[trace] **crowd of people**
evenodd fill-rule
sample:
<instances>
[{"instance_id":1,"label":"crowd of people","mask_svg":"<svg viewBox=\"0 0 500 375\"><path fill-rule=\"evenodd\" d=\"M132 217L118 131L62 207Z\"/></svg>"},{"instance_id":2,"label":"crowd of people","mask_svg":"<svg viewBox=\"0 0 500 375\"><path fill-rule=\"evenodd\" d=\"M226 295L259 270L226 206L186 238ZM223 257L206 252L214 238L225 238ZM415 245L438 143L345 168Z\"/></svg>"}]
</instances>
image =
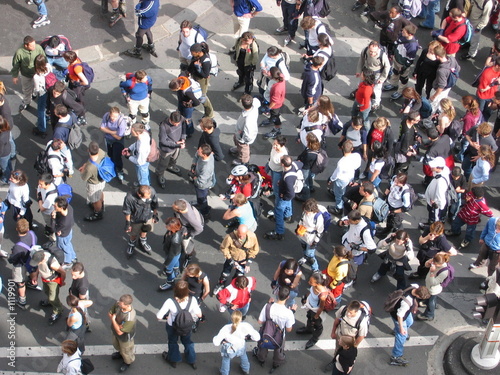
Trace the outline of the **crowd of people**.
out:
<instances>
[{"instance_id":1,"label":"crowd of people","mask_svg":"<svg viewBox=\"0 0 500 375\"><path fill-rule=\"evenodd\" d=\"M271 373L285 362L284 341L295 325L296 298L306 289L300 302L307 311L307 324L294 332L310 336L304 349L314 347L323 333L322 313L336 310L331 337L337 345L328 370L335 374L350 374L357 356L357 348L368 334L371 312L369 301L352 300L342 306L343 292L354 284L368 256L377 253L383 262L370 280L374 284L390 272L396 280L395 292L388 296L386 308L394 323L395 344L388 363L405 367L404 347L413 318L423 321L434 320L437 296L454 280L453 256L473 243L481 214L489 218L479 238L480 252L468 269L475 269L488 261L487 278L480 287L499 296L500 217L495 217L486 200L488 181L498 162L500 133L500 38L495 39L485 66L476 79L476 93L461 97L465 115L460 119L449 94L456 84L462 67L458 61L476 58L481 33L493 12L492 1L448 1L438 28L434 28L440 0L418 7L419 0L402 0L390 8L387 1L355 1L353 12L367 3L363 13L381 29L360 53L356 73L360 83L352 93L351 119L342 125L324 88L335 74L334 40L325 19L329 13L328 1L280 0L284 23L275 32L286 35L283 45L296 42L298 26L304 31L303 71L290 71L290 55L277 45L261 52L249 22L263 9L257 0L234 0L235 44L227 50L237 67L238 80L230 89L235 92L242 87L241 113L235 121L234 145L227 150L233 157L226 191L218 196L229 204L222 217L228 230L219 247L224 259L221 276L205 274L203 264L194 263L196 240L212 218L208 196L217 183L215 172L225 158L216 121L217 103L210 101L208 88L217 66L206 31L188 19L180 23L179 44L180 75L169 82L168 88L177 94L177 107L159 125L159 137L153 137L149 105L154 82L144 69L126 74L119 86L127 105L128 115L113 105L102 117L105 150L95 140L85 145L89 159L77 169L86 185L86 199L91 211L83 220L90 222L103 220L106 181L124 182L124 158L132 163L136 173L133 191L127 194L122 205L128 242L124 254L132 258L137 247L150 256L154 250L147 239L160 219L158 194L150 179L151 162L155 164L156 185L163 191L169 191L167 171L182 177L177 160L192 137L200 137L187 179L192 183L196 201L177 199L171 206L173 214L164 220L166 231L162 242L165 254L159 291L174 290L155 316L166 323L168 349L162 356L174 369L181 360L178 341L184 345L186 361L197 370L195 350L191 335L206 318L201 304L210 294L217 298L221 312L228 312L231 320L212 338L222 355L221 374L229 375L231 358L240 357L243 374L251 370L246 351L246 338L258 342L252 353L262 366L269 350L274 350ZM0 208L1 237L6 211L11 210L18 239L11 252L0 251L12 266L12 279L17 285L16 306L27 309L26 288L44 291L47 297L39 305L52 308L48 324L53 326L65 312L58 294L70 271L72 282L66 299L68 336L62 344L63 358L57 370L66 374L78 374L84 361L85 333L91 331L89 284L86 271L72 243L75 210L71 204L73 191L67 179L75 173L71 152L82 146L81 127L86 125L86 93L94 79L93 69L79 58L64 35L55 35L39 43L27 35L13 57L12 78L22 89L21 113L37 98L37 122L32 134L42 139L51 138L38 156L36 199L48 241L39 246L26 171L11 168L16 152L11 130L14 124L3 83L0 87L0 184L8 186L8 193ZM271 278L271 291L274 296L259 312L260 331L245 321L254 289L264 290L262 280L248 275L264 240L271 249L286 237L285 223L294 222L294 200L303 206L295 232L300 255L281 260ZM134 340L137 319L132 296L124 293L108 312L115 350L111 358L121 360L120 372L126 371L134 361ZM303 151L298 155L288 154L287 137L281 134L281 113L287 93L287 83L294 74L302 76L299 136L295 137ZM160 6L158 0L140 0L135 10L139 21L135 47L127 53L140 58L143 49L156 54L152 32ZM324 172L333 143L332 136L338 134L341 156L327 182L333 204L325 207L315 199L315 176ZM427 207L428 219L419 223L418 254L402 220L419 200ZM261 127L272 126L263 138L273 140L266 166L252 165L252 148ZM376 115L382 106L382 91L394 91L389 100L401 102L399 127ZM333 225L343 234L334 240L329 263L321 265L316 257L318 246ZM276 228L259 235L257 231L262 209L261 198L267 197L274 208L267 215ZM418 195L408 181L410 165L422 164L425 193ZM433 41L421 51L417 37L425 29L432 29ZM198 133L193 122L194 109L204 107ZM122 2L112 0L113 16L124 13ZM36 1L43 23L47 18L44 0ZM467 227L459 247L447 238L461 236L462 226ZM457 59L461 46L468 44L471 48ZM413 273L410 263L416 256L419 266ZM304 276L308 288L298 288ZM487 121L496 113L494 125Z\"/></svg>"}]
</instances>

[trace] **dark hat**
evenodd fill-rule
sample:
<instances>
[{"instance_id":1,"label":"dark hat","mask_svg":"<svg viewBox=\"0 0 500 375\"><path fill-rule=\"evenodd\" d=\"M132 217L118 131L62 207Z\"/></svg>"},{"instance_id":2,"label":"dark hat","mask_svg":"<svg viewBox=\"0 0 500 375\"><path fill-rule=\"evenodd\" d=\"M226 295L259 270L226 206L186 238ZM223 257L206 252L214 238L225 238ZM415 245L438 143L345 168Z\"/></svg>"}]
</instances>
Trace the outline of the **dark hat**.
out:
<instances>
[{"instance_id":1,"label":"dark hat","mask_svg":"<svg viewBox=\"0 0 500 375\"><path fill-rule=\"evenodd\" d=\"M40 264L39 263L43 261L45 257L45 251L41 250L38 251L37 251L31 256L30 265L32 267L36 267Z\"/></svg>"}]
</instances>

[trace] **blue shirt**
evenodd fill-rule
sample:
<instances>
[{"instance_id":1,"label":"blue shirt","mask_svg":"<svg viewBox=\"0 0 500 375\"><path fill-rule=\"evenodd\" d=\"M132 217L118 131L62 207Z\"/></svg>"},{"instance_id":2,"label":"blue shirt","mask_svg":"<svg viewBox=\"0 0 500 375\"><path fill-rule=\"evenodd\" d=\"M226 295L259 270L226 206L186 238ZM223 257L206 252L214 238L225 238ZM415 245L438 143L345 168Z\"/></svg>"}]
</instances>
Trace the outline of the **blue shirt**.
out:
<instances>
[{"instance_id":1,"label":"blue shirt","mask_svg":"<svg viewBox=\"0 0 500 375\"><path fill-rule=\"evenodd\" d=\"M241 17L245 14L251 13L252 7L255 8L255 12L259 12L263 10L263 9L260 3L256 0L234 0L234 5L233 7L234 13L237 17Z\"/></svg>"},{"instance_id":2,"label":"blue shirt","mask_svg":"<svg viewBox=\"0 0 500 375\"><path fill-rule=\"evenodd\" d=\"M141 0L135 7L135 13L138 19L139 28L144 29L148 29L152 27L155 23L157 19L159 8L159 0Z\"/></svg>"},{"instance_id":3,"label":"blue shirt","mask_svg":"<svg viewBox=\"0 0 500 375\"><path fill-rule=\"evenodd\" d=\"M128 94L131 100L139 101L147 98L149 93L152 92L152 80L150 76L147 76L147 83L136 81L135 76L125 81L120 83L120 87L123 94Z\"/></svg>"},{"instance_id":4,"label":"blue shirt","mask_svg":"<svg viewBox=\"0 0 500 375\"><path fill-rule=\"evenodd\" d=\"M486 225L481 234L480 239L484 241L487 246L491 248L491 250L496 251L500 251L500 233L496 233L496 223L500 218L491 217L488 221Z\"/></svg>"}]
</instances>

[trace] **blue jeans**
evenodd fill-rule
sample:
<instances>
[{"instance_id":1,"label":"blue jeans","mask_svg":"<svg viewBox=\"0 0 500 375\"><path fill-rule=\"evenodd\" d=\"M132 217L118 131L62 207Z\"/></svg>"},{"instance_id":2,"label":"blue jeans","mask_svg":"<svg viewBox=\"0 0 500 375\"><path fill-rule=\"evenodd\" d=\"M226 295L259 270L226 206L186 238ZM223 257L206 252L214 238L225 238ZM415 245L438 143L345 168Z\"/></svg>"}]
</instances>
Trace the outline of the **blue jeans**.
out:
<instances>
[{"instance_id":1,"label":"blue jeans","mask_svg":"<svg viewBox=\"0 0 500 375\"><path fill-rule=\"evenodd\" d=\"M250 369L250 362L249 362L245 347L242 348L236 352L236 357L239 357L241 362L240 366L244 373L249 373ZM223 375L228 375L230 372L230 366L231 358L223 356L220 370L220 374Z\"/></svg>"},{"instance_id":2,"label":"blue jeans","mask_svg":"<svg viewBox=\"0 0 500 375\"><path fill-rule=\"evenodd\" d=\"M179 102L178 106L178 110L185 119L188 120L186 130L186 135L191 136L194 132L194 127L192 123L192 115L194 111L195 107L186 107L181 103L183 102Z\"/></svg>"},{"instance_id":3,"label":"blue jeans","mask_svg":"<svg viewBox=\"0 0 500 375\"><path fill-rule=\"evenodd\" d=\"M448 217L453 223L453 221L457 215L460 208L462 204L462 195L461 193L457 193L458 200L455 202L450 202L448 210Z\"/></svg>"},{"instance_id":4,"label":"blue jeans","mask_svg":"<svg viewBox=\"0 0 500 375\"><path fill-rule=\"evenodd\" d=\"M245 316L246 316L248 312L250 306L250 302L249 301L246 305L240 308L233 309L229 308L227 310L230 316L231 316L234 311L240 311L244 317Z\"/></svg>"},{"instance_id":5,"label":"blue jeans","mask_svg":"<svg viewBox=\"0 0 500 375\"><path fill-rule=\"evenodd\" d=\"M37 106L37 116L38 118L37 127L39 131L45 133L46 131L47 118L46 117L46 109L47 97L48 93L46 91L46 93L38 97Z\"/></svg>"},{"instance_id":6,"label":"blue jeans","mask_svg":"<svg viewBox=\"0 0 500 375\"><path fill-rule=\"evenodd\" d=\"M489 105L492 101L492 99L482 99L478 98L479 108L481 111L483 115L483 121L487 122L488 120L491 115L491 110L489 106Z\"/></svg>"},{"instance_id":7,"label":"blue jeans","mask_svg":"<svg viewBox=\"0 0 500 375\"><path fill-rule=\"evenodd\" d=\"M451 231L456 234L460 234L461 232L461 227L466 224L460 217L456 216L451 226ZM476 227L478 225L471 225L467 224L465 236L465 240L471 242L474 238Z\"/></svg>"},{"instance_id":8,"label":"blue jeans","mask_svg":"<svg viewBox=\"0 0 500 375\"><path fill-rule=\"evenodd\" d=\"M204 215L208 214L210 210L207 199L209 191L209 189L200 189L196 187L195 186L195 190L197 201L197 208L202 215Z\"/></svg>"},{"instance_id":9,"label":"blue jeans","mask_svg":"<svg viewBox=\"0 0 500 375\"><path fill-rule=\"evenodd\" d=\"M440 1L438 0L434 0L436 1L430 1L428 5L426 6L422 4L422 12L420 13L420 17L425 17L425 19L421 24L426 27L430 28L434 28L435 20L435 14L439 12L440 10Z\"/></svg>"},{"instance_id":10,"label":"blue jeans","mask_svg":"<svg viewBox=\"0 0 500 375\"><path fill-rule=\"evenodd\" d=\"M283 173L281 172L276 172L271 170L272 184L273 188L273 192L275 196L275 198L278 198L279 196L279 192L278 185Z\"/></svg>"},{"instance_id":11,"label":"blue jeans","mask_svg":"<svg viewBox=\"0 0 500 375\"><path fill-rule=\"evenodd\" d=\"M143 165L139 166L140 165L135 165L137 176L138 181L139 185L150 185L149 172L149 164L148 162Z\"/></svg>"},{"instance_id":12,"label":"blue jeans","mask_svg":"<svg viewBox=\"0 0 500 375\"><path fill-rule=\"evenodd\" d=\"M456 155L456 158L461 162L462 162L464 158L464 154L469 145L469 143L465 137L464 136L461 142L461 148L460 152Z\"/></svg>"},{"instance_id":13,"label":"blue jeans","mask_svg":"<svg viewBox=\"0 0 500 375\"><path fill-rule=\"evenodd\" d=\"M56 76L58 80L64 80L65 76L64 71L68 68L69 64L63 57L51 57L47 56L48 63L54 67L53 72Z\"/></svg>"},{"instance_id":14,"label":"blue jeans","mask_svg":"<svg viewBox=\"0 0 500 375\"><path fill-rule=\"evenodd\" d=\"M313 262L312 266L311 264L311 268L314 272L319 270L319 266L317 260L315 256L315 251L316 249L310 245L302 241L301 242L303 247L305 244L305 248L303 251L304 257L308 258L308 261L310 258Z\"/></svg>"},{"instance_id":15,"label":"blue jeans","mask_svg":"<svg viewBox=\"0 0 500 375\"><path fill-rule=\"evenodd\" d=\"M333 182L333 191L335 196L335 200L337 209L343 209L344 202L343 201L343 196L345 193L346 188L350 181L343 181L338 179Z\"/></svg>"},{"instance_id":16,"label":"blue jeans","mask_svg":"<svg viewBox=\"0 0 500 375\"><path fill-rule=\"evenodd\" d=\"M294 290L290 289L289 297L286 301L285 305L287 308L291 308L295 303L295 299L298 295L298 294L297 290Z\"/></svg>"},{"instance_id":17,"label":"blue jeans","mask_svg":"<svg viewBox=\"0 0 500 375\"><path fill-rule=\"evenodd\" d=\"M72 242L72 230L71 230L68 235L69 236L63 237L56 236L56 243L58 247L64 251L64 262L66 263L70 263L76 258L76 254L73 247Z\"/></svg>"},{"instance_id":18,"label":"blue jeans","mask_svg":"<svg viewBox=\"0 0 500 375\"><path fill-rule=\"evenodd\" d=\"M434 319L435 314L435 310L436 306L437 295L431 295L431 296L427 301L427 306L425 311L423 315L431 319Z\"/></svg>"},{"instance_id":19,"label":"blue jeans","mask_svg":"<svg viewBox=\"0 0 500 375\"><path fill-rule=\"evenodd\" d=\"M12 155L8 155L0 158L0 167L3 173L2 174L2 181L8 183L12 171L11 156Z\"/></svg>"},{"instance_id":20,"label":"blue jeans","mask_svg":"<svg viewBox=\"0 0 500 375\"><path fill-rule=\"evenodd\" d=\"M471 161L471 155L468 153L464 155L464 156L462 164L462 169L467 180L468 180L472 172L473 167L475 166L475 162Z\"/></svg>"},{"instance_id":21,"label":"blue jeans","mask_svg":"<svg viewBox=\"0 0 500 375\"><path fill-rule=\"evenodd\" d=\"M165 270L167 274L167 280L168 282L172 282L174 281L176 276L174 272L175 267L176 268L178 269L180 265L179 261L181 256L181 253L177 254L179 255L174 256L170 263L165 267Z\"/></svg>"},{"instance_id":22,"label":"blue jeans","mask_svg":"<svg viewBox=\"0 0 500 375\"><path fill-rule=\"evenodd\" d=\"M359 107L359 103L355 100L351 111L351 116L356 117L354 116L358 116L362 117L364 126L367 131L369 131L370 127L369 115L370 113L371 107L371 103L368 108L363 111L360 111Z\"/></svg>"},{"instance_id":23,"label":"blue jeans","mask_svg":"<svg viewBox=\"0 0 500 375\"><path fill-rule=\"evenodd\" d=\"M275 212L275 229L276 233L280 234L284 234L285 230L284 225L284 218L292 216L292 204L291 200L284 200L278 197L276 201L274 212Z\"/></svg>"},{"instance_id":24,"label":"blue jeans","mask_svg":"<svg viewBox=\"0 0 500 375\"><path fill-rule=\"evenodd\" d=\"M191 331L185 336L179 336L175 331L173 327L166 323L166 329L168 337L168 353L167 357L168 361L173 362L181 362L182 358L180 353L178 341L179 337L180 337L181 342L184 346L184 352L186 360L190 365L196 362L196 356L194 344L191 339Z\"/></svg>"},{"instance_id":25,"label":"blue jeans","mask_svg":"<svg viewBox=\"0 0 500 375\"><path fill-rule=\"evenodd\" d=\"M310 169L303 169L302 172L303 172L304 182L304 186L300 194L304 200L306 200L310 198L311 189L313 188L313 185L315 174L310 171Z\"/></svg>"},{"instance_id":26,"label":"blue jeans","mask_svg":"<svg viewBox=\"0 0 500 375\"><path fill-rule=\"evenodd\" d=\"M44 0L33 0L33 1L37 6L38 13L41 15L48 15L47 9Z\"/></svg>"},{"instance_id":27,"label":"blue jeans","mask_svg":"<svg viewBox=\"0 0 500 375\"><path fill-rule=\"evenodd\" d=\"M378 187L381 181L380 174L375 178L375 180L373 182L374 187ZM373 173L369 172L368 173L368 179L371 180Z\"/></svg>"},{"instance_id":28,"label":"blue jeans","mask_svg":"<svg viewBox=\"0 0 500 375\"><path fill-rule=\"evenodd\" d=\"M409 313L407 318L403 322L403 327L406 331L406 335L403 335L400 333L399 324L397 320L393 318L393 321L395 325L394 329L395 337L395 341L394 346L392 352L392 357L399 357L403 355L404 351L404 345L406 341L408 334L408 330L412 325L414 321L411 313Z\"/></svg>"},{"instance_id":29,"label":"blue jeans","mask_svg":"<svg viewBox=\"0 0 500 375\"><path fill-rule=\"evenodd\" d=\"M295 10L295 4L291 4L286 2L287 1L282 1L281 4L282 12L283 16L284 28L289 31L288 32L289 36L294 39L297 29L298 29L298 19L294 19L292 16Z\"/></svg>"}]
</instances>

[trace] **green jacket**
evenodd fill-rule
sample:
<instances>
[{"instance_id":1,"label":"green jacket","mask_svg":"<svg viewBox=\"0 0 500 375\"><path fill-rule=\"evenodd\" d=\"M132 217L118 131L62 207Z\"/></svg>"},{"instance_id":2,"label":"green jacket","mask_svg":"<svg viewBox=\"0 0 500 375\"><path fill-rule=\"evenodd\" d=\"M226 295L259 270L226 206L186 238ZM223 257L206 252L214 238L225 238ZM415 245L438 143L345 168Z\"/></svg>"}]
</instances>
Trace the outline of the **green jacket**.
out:
<instances>
[{"instance_id":1,"label":"green jacket","mask_svg":"<svg viewBox=\"0 0 500 375\"><path fill-rule=\"evenodd\" d=\"M250 46L250 51L248 51L245 55L244 66L248 66L253 65L254 67L258 65L259 61L259 47L256 40L254 39ZM241 37L236 41L235 48L235 59L237 63L239 55L240 54L241 46Z\"/></svg>"},{"instance_id":2,"label":"green jacket","mask_svg":"<svg viewBox=\"0 0 500 375\"><path fill-rule=\"evenodd\" d=\"M29 78L33 77L35 73L34 68L34 61L37 56L41 54L45 55L43 48L37 44L34 51L30 51L26 50L23 46L17 50L13 57L11 74L15 79L20 74L25 77Z\"/></svg>"}]
</instances>

